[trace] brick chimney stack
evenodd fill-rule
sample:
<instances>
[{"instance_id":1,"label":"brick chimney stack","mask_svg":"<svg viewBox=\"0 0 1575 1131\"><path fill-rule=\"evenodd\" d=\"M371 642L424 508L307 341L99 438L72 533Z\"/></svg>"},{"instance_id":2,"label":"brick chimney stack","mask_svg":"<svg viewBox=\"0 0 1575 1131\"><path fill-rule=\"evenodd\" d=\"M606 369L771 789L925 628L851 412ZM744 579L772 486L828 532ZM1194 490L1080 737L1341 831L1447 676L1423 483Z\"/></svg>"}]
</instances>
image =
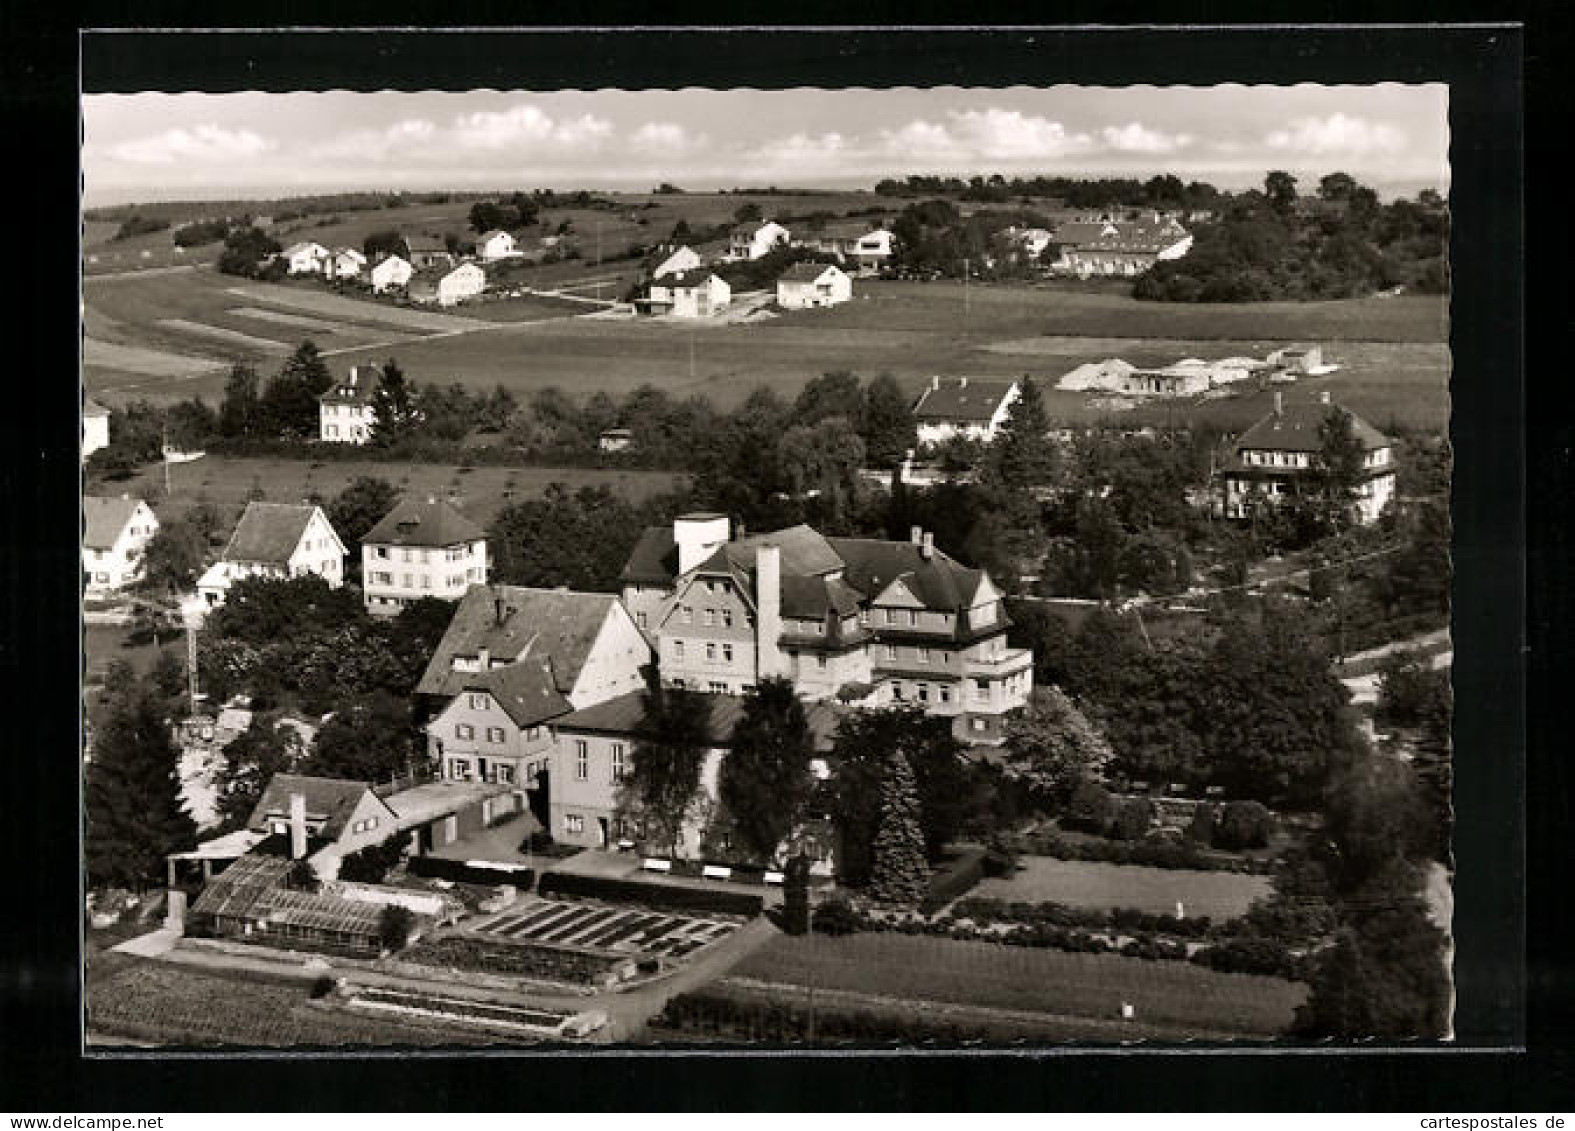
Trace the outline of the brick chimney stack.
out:
<instances>
[{"instance_id":1,"label":"brick chimney stack","mask_svg":"<svg viewBox=\"0 0 1575 1131\"><path fill-rule=\"evenodd\" d=\"M307 847L306 804L304 794L298 792L290 794L290 852L292 861L306 857Z\"/></svg>"}]
</instances>

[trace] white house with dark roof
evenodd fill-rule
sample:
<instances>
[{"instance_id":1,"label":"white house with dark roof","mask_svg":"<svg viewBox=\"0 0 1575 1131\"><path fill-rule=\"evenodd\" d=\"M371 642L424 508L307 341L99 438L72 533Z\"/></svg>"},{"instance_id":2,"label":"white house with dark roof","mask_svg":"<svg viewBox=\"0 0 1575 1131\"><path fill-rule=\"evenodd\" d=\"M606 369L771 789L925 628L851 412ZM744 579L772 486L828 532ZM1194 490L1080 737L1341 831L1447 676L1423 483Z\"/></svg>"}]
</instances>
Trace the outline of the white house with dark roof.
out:
<instances>
[{"instance_id":1,"label":"white house with dark roof","mask_svg":"<svg viewBox=\"0 0 1575 1131\"><path fill-rule=\"evenodd\" d=\"M693 249L685 245L675 249L658 263L652 271L652 278L656 279L692 270L702 265L702 259Z\"/></svg>"},{"instance_id":2,"label":"white house with dark roof","mask_svg":"<svg viewBox=\"0 0 1575 1131\"><path fill-rule=\"evenodd\" d=\"M1078 225L1065 225L1055 241L1062 245L1062 255L1056 264L1082 277L1097 276L1133 276L1145 272L1157 262L1182 258L1190 251L1194 237L1172 218L1138 223L1121 221L1100 225L1097 234L1087 239Z\"/></svg>"},{"instance_id":3,"label":"white house with dark roof","mask_svg":"<svg viewBox=\"0 0 1575 1131\"><path fill-rule=\"evenodd\" d=\"M493 229L484 233L476 240L476 254L484 261L493 261L516 257L521 254L511 233L501 229Z\"/></svg>"},{"instance_id":4,"label":"white house with dark roof","mask_svg":"<svg viewBox=\"0 0 1575 1131\"><path fill-rule=\"evenodd\" d=\"M935 375L914 407L917 436L920 445L940 443L958 437L990 443L1007 418L1011 407L1022 393L1016 380L961 377L947 379Z\"/></svg>"},{"instance_id":5,"label":"white house with dark roof","mask_svg":"<svg viewBox=\"0 0 1575 1131\"><path fill-rule=\"evenodd\" d=\"M653 281L644 304L652 314L665 315L680 318L699 318L708 317L728 307L731 302L731 289L728 283L719 276L705 268L696 268L661 277Z\"/></svg>"},{"instance_id":6,"label":"white house with dark roof","mask_svg":"<svg viewBox=\"0 0 1575 1131\"><path fill-rule=\"evenodd\" d=\"M824 537L806 525L735 538L725 515L703 513L680 516L671 526L646 529L623 570L624 601L654 643L662 684L716 694L741 695L767 676L789 677L804 698L876 705L906 702L955 719L957 736L972 743L999 743L1005 715L1025 704L1032 685L1032 652L1006 646L1007 621L1001 594L984 571L964 567L936 547L928 534L915 528L909 542Z\"/></svg>"},{"instance_id":7,"label":"white house with dark roof","mask_svg":"<svg viewBox=\"0 0 1575 1131\"><path fill-rule=\"evenodd\" d=\"M198 580L198 593L208 608L222 604L232 584L238 579L255 576L286 578L318 574L333 588L343 584L343 560L347 550L320 507L307 504L285 504L250 501L221 556Z\"/></svg>"},{"instance_id":8,"label":"white house with dark roof","mask_svg":"<svg viewBox=\"0 0 1575 1131\"><path fill-rule=\"evenodd\" d=\"M489 564L484 530L450 503L431 497L402 500L362 538L362 583L367 611L377 615L394 615L411 602L428 596L457 602L471 585L486 584Z\"/></svg>"},{"instance_id":9,"label":"white house with dark roof","mask_svg":"<svg viewBox=\"0 0 1575 1131\"><path fill-rule=\"evenodd\" d=\"M366 256L359 250L347 245L334 250L329 276L338 279L352 279L360 276L367 264Z\"/></svg>"},{"instance_id":10,"label":"white house with dark roof","mask_svg":"<svg viewBox=\"0 0 1575 1131\"><path fill-rule=\"evenodd\" d=\"M456 259L443 240L427 235L412 235L405 237L408 261L416 271L452 267Z\"/></svg>"},{"instance_id":11,"label":"white house with dark roof","mask_svg":"<svg viewBox=\"0 0 1575 1131\"><path fill-rule=\"evenodd\" d=\"M124 495L117 497L88 496L83 499L84 532L82 546L82 561L85 589L90 596L112 593L134 582L141 576L144 551L159 528L159 522L150 507L141 499Z\"/></svg>"},{"instance_id":12,"label":"white house with dark roof","mask_svg":"<svg viewBox=\"0 0 1575 1131\"><path fill-rule=\"evenodd\" d=\"M285 263L290 275L310 274L328 275L332 270L333 254L329 249L318 243L311 241L302 241L291 245L280 252L280 257Z\"/></svg>"},{"instance_id":13,"label":"white house with dark roof","mask_svg":"<svg viewBox=\"0 0 1575 1131\"><path fill-rule=\"evenodd\" d=\"M353 366L344 379L319 396L320 432L319 438L322 442L365 444L371 439L376 416L374 404L375 394L381 380L381 370L375 365Z\"/></svg>"},{"instance_id":14,"label":"white house with dark roof","mask_svg":"<svg viewBox=\"0 0 1575 1131\"><path fill-rule=\"evenodd\" d=\"M835 264L805 262L792 265L778 279L776 285L776 302L785 309L804 309L833 306L849 300L852 296L852 282L848 275Z\"/></svg>"},{"instance_id":15,"label":"white house with dark roof","mask_svg":"<svg viewBox=\"0 0 1575 1131\"><path fill-rule=\"evenodd\" d=\"M1326 391L1315 400L1286 404L1282 393L1276 391L1273 410L1241 434L1234 443L1231 456L1220 473L1221 491L1218 505L1224 516L1236 519L1250 518L1256 504L1276 505L1296 496L1319 471L1319 457L1324 445L1323 428L1331 416L1348 416L1352 434L1362 449L1362 466L1354 508L1362 524L1375 523L1395 493L1396 469L1391 440L1354 413L1332 403Z\"/></svg>"},{"instance_id":16,"label":"white house with dark roof","mask_svg":"<svg viewBox=\"0 0 1575 1131\"><path fill-rule=\"evenodd\" d=\"M374 293L383 293L390 290L406 287L415 270L409 261L397 255L388 255L377 262L371 269L370 279Z\"/></svg>"},{"instance_id":17,"label":"white house with dark roof","mask_svg":"<svg viewBox=\"0 0 1575 1131\"><path fill-rule=\"evenodd\" d=\"M456 305L483 292L486 284L485 271L475 263L462 263L451 269L437 268L419 271L411 277L407 285L408 294L413 301L436 304L444 307Z\"/></svg>"},{"instance_id":18,"label":"white house with dark roof","mask_svg":"<svg viewBox=\"0 0 1575 1131\"><path fill-rule=\"evenodd\" d=\"M85 461L96 451L108 446L110 439L109 429L110 411L90 398L85 398L83 410L82 425L81 458Z\"/></svg>"},{"instance_id":19,"label":"white house with dark roof","mask_svg":"<svg viewBox=\"0 0 1575 1131\"><path fill-rule=\"evenodd\" d=\"M547 721L572 710L641 689L652 658L651 647L615 595L507 586L474 585L465 593L415 692L437 708L434 720L427 728L429 754L445 780L493 781L529 789L547 765Z\"/></svg>"}]
</instances>

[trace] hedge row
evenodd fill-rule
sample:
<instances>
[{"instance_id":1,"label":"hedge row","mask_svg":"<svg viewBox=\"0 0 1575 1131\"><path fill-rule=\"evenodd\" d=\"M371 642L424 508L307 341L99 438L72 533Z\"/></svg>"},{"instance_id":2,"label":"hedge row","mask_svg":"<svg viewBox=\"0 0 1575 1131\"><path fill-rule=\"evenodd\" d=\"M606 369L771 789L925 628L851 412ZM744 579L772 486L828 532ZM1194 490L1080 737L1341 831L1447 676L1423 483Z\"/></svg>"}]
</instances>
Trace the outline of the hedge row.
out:
<instances>
[{"instance_id":1,"label":"hedge row","mask_svg":"<svg viewBox=\"0 0 1575 1131\"><path fill-rule=\"evenodd\" d=\"M555 948L547 945L467 935L449 935L422 940L399 957L401 961L421 965L502 975L521 975L582 984L593 983L617 966L624 958Z\"/></svg>"},{"instance_id":2,"label":"hedge row","mask_svg":"<svg viewBox=\"0 0 1575 1131\"><path fill-rule=\"evenodd\" d=\"M653 1029L743 1041L781 1044L805 1042L811 1035L811 1012L794 1004L764 1001L744 1001L719 994L702 991L676 995L650 1023ZM1001 1039L999 1034L985 1027L963 1026L953 1023L882 1015L864 1011L818 1008L813 1011L813 1037L815 1044L922 1043L957 1044Z\"/></svg>"},{"instance_id":3,"label":"hedge row","mask_svg":"<svg viewBox=\"0 0 1575 1131\"><path fill-rule=\"evenodd\" d=\"M1079 908L1053 902L1030 903L987 898L974 898L960 901L953 909L954 916L982 925L997 923L1036 924L1128 932L1143 932L1187 938L1202 938L1214 932L1216 928L1209 917L1181 918L1129 908L1101 909Z\"/></svg>"},{"instance_id":4,"label":"hedge row","mask_svg":"<svg viewBox=\"0 0 1575 1131\"><path fill-rule=\"evenodd\" d=\"M1025 853L1067 860L1101 862L1183 870L1222 871L1249 874L1271 874L1274 870L1274 861L1222 856L1208 853L1189 843L1146 842L1076 841L1050 833L1034 833L1022 838L1021 847Z\"/></svg>"},{"instance_id":5,"label":"hedge row","mask_svg":"<svg viewBox=\"0 0 1575 1131\"><path fill-rule=\"evenodd\" d=\"M982 849L960 850L958 857L932 876L928 893L919 910L926 915L931 914L968 892L984 878L986 852Z\"/></svg>"},{"instance_id":6,"label":"hedge row","mask_svg":"<svg viewBox=\"0 0 1575 1131\"><path fill-rule=\"evenodd\" d=\"M762 913L764 901L761 895L729 891L716 891L608 878L549 872L542 876L538 890L541 895L579 896L616 902L634 903L662 910L692 911L755 917Z\"/></svg>"},{"instance_id":7,"label":"hedge row","mask_svg":"<svg viewBox=\"0 0 1575 1131\"><path fill-rule=\"evenodd\" d=\"M535 879L535 873L531 868L498 866L484 868L473 866L467 862L428 856L411 858L407 866L410 873L419 876L486 886L509 884L522 891L529 891Z\"/></svg>"}]
</instances>

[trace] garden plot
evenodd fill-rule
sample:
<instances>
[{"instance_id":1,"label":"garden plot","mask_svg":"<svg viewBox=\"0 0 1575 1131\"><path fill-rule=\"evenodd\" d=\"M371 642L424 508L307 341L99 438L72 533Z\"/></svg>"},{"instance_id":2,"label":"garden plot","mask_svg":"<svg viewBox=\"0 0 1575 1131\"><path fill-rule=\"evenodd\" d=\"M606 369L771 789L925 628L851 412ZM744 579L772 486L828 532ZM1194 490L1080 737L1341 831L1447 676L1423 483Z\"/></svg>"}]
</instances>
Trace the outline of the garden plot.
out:
<instances>
[{"instance_id":1,"label":"garden plot","mask_svg":"<svg viewBox=\"0 0 1575 1131\"><path fill-rule=\"evenodd\" d=\"M381 326L373 326L248 306L232 307L227 312L230 316L262 322L300 332L333 339L325 343L330 348L375 345L391 345L420 338L422 335Z\"/></svg>"},{"instance_id":2,"label":"garden plot","mask_svg":"<svg viewBox=\"0 0 1575 1131\"><path fill-rule=\"evenodd\" d=\"M514 941L558 944L634 954L653 954L677 959L731 934L740 924L729 920L696 917L592 903L528 898L470 929L474 932Z\"/></svg>"},{"instance_id":3,"label":"garden plot","mask_svg":"<svg viewBox=\"0 0 1575 1131\"><path fill-rule=\"evenodd\" d=\"M474 331L488 326L478 320L354 299L324 292L273 284L251 284L225 288L228 294L257 303L294 309L341 319L388 324L398 327L433 333Z\"/></svg>"},{"instance_id":4,"label":"garden plot","mask_svg":"<svg viewBox=\"0 0 1575 1131\"><path fill-rule=\"evenodd\" d=\"M572 1018L570 1013L479 1001L447 995L376 988L356 989L347 1003L350 1008L391 1014L404 1019L421 1018L541 1037L561 1036L564 1024Z\"/></svg>"},{"instance_id":5,"label":"garden plot","mask_svg":"<svg viewBox=\"0 0 1575 1131\"><path fill-rule=\"evenodd\" d=\"M157 325L184 333L199 336L269 354L284 354L290 352L292 347L277 340L257 337L235 330L177 318L159 319Z\"/></svg>"},{"instance_id":6,"label":"garden plot","mask_svg":"<svg viewBox=\"0 0 1575 1131\"><path fill-rule=\"evenodd\" d=\"M970 894L974 896L1029 903L1054 902L1076 907L1107 910L1125 907L1158 914L1173 913L1179 901L1188 916L1225 920L1243 915L1254 900L1271 894L1270 880L1267 876L1220 872L1165 869L1087 861L1072 861L1026 855L1021 860L1022 869L1009 877L987 878Z\"/></svg>"}]
</instances>

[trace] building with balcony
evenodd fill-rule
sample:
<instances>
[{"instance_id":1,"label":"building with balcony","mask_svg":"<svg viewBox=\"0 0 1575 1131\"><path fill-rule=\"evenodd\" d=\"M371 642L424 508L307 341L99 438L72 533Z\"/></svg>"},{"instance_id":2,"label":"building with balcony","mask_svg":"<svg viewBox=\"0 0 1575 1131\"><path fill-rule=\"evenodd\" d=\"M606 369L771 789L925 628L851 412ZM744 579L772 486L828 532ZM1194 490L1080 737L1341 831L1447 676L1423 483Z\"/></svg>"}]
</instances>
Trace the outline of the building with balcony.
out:
<instances>
[{"instance_id":1,"label":"building with balcony","mask_svg":"<svg viewBox=\"0 0 1575 1131\"><path fill-rule=\"evenodd\" d=\"M362 581L366 610L376 615L394 615L409 604L426 596L457 602L473 586L487 583L489 566L485 536L481 528L451 504L431 497L403 500L362 538Z\"/></svg>"}]
</instances>

